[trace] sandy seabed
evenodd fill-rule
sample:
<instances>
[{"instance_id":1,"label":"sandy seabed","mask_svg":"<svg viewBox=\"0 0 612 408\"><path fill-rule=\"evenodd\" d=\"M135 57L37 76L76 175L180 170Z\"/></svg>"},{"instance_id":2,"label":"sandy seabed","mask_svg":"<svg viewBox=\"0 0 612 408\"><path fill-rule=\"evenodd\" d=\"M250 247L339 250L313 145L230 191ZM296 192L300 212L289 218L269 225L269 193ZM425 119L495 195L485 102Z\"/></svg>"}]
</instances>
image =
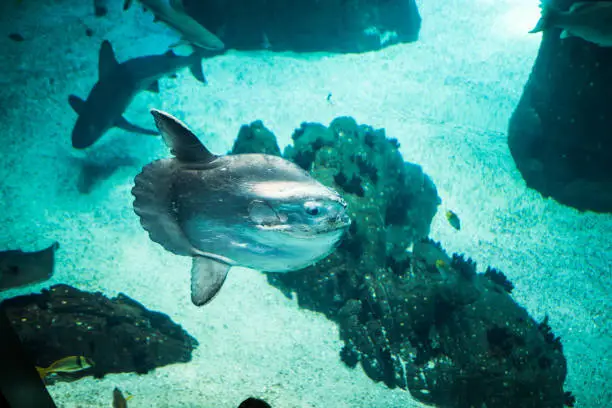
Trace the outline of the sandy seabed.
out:
<instances>
[{"instance_id":1,"label":"sandy seabed","mask_svg":"<svg viewBox=\"0 0 612 408\"><path fill-rule=\"evenodd\" d=\"M184 69L176 79L162 79L160 95L141 93L125 115L140 125L154 127L147 110L153 106L171 112L188 123L214 153L228 152L241 125L259 119L276 134L282 147L290 142L290 135L304 120L327 124L338 115L351 115L359 122L386 129L388 136L399 139L405 160L420 164L435 182L443 202L430 234L450 251L463 252L477 261L481 271L489 264L503 271L515 284L514 298L538 320L548 313L554 333L561 336L569 367L566 388L577 396L577 407L612 407L611 329L612 249L612 216L577 212L527 189L509 154L505 132L537 53L540 36L525 34L538 18L537 1L439 0L419 5L424 23L420 41L360 55L338 55L232 51L203 63L209 86L202 86ZM360 368L350 370L339 360L338 328L321 315L302 309L267 283L264 275L252 270L232 270L220 295L203 309L189 303L189 259L172 255L148 239L132 209L131 183L144 164L169 154L159 139L112 130L86 154L73 152L70 135L76 116L66 101L71 92L85 98L97 78L97 55L101 39L110 39L120 62L136 56L163 52L174 40L170 32L136 7L122 14L120 1L113 0L108 17L95 19L89 1L77 6L66 0L31 2L25 0L15 7L10 1L0 6L0 122L2 199L0 249L38 250L56 239L61 244L52 281L1 293L3 298L36 291L57 283L67 283L86 291L100 291L111 297L122 291L151 309L166 313L201 342L190 363L161 367L146 375L122 374L50 386L50 392L60 407L107 407L115 385L133 396L131 407L200 407L233 408L251 394L268 400L275 408L312 407L356 408L421 407L404 391L373 383ZM81 194L76 187L82 161L119 165L118 171L87 194ZM454 231L442 216L447 207L461 215L462 231ZM27 40L17 44L6 37L11 32L20 32ZM85 35L87 26L94 30L92 38ZM333 104L325 99L331 92Z\"/></svg>"}]
</instances>

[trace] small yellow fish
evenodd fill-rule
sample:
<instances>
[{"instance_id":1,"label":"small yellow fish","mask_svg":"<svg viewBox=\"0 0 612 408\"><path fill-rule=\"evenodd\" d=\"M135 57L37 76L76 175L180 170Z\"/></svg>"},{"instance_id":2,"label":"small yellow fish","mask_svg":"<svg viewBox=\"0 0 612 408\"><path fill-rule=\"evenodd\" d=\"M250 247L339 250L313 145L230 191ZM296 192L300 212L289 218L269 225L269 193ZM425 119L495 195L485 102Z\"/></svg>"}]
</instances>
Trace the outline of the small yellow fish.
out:
<instances>
[{"instance_id":1,"label":"small yellow fish","mask_svg":"<svg viewBox=\"0 0 612 408\"><path fill-rule=\"evenodd\" d=\"M131 395L126 398L124 397L122 392L116 386L113 392L113 408L127 408L127 401L128 401L133 398L133 395Z\"/></svg>"},{"instance_id":2,"label":"small yellow fish","mask_svg":"<svg viewBox=\"0 0 612 408\"><path fill-rule=\"evenodd\" d=\"M456 213L450 210L447 210L445 214L448 221L451 226L457 230L461 230L461 225L460 220Z\"/></svg>"},{"instance_id":3,"label":"small yellow fish","mask_svg":"<svg viewBox=\"0 0 612 408\"><path fill-rule=\"evenodd\" d=\"M445 261L440 259L439 259L435 261L435 266L438 268L442 269L446 268L447 265Z\"/></svg>"},{"instance_id":4,"label":"small yellow fish","mask_svg":"<svg viewBox=\"0 0 612 408\"><path fill-rule=\"evenodd\" d=\"M81 371L90 368L95 364L92 361L85 357L81 356L70 356L61 359L54 362L47 368L37 367L36 368L41 378L44 378L51 374L56 373L69 373Z\"/></svg>"}]
</instances>

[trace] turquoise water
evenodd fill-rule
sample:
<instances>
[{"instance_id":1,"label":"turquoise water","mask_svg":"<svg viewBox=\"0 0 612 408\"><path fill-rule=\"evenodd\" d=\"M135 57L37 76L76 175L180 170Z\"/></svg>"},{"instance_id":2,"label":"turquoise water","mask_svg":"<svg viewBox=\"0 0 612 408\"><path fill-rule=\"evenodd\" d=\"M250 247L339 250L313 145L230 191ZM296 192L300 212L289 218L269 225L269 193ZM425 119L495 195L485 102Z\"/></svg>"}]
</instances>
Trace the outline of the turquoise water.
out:
<instances>
[{"instance_id":1,"label":"turquoise water","mask_svg":"<svg viewBox=\"0 0 612 408\"><path fill-rule=\"evenodd\" d=\"M541 36L525 34L539 17L536 1L479 1L429 2L418 5L423 21L419 41L360 54L242 52L233 50L202 62L209 85L203 86L185 69L160 81L160 94L141 92L125 112L128 119L151 128L150 107L165 110L184 120L214 154L230 151L241 126L260 119L275 134L281 149L291 142L291 134L305 121L328 125L336 116L352 116L359 123L385 129L388 137L398 139L404 160L418 164L434 183L441 201L428 233L449 252L464 253L478 263L478 273L490 265L503 271L515 286L512 296L538 322L546 315L555 334L561 337L568 373L564 388L576 396L578 407L612 407L610 354L611 215L577 212L527 188L510 155L506 140L507 122L520 97L538 51ZM109 39L119 60L163 52L175 40L170 30L151 23L151 16L135 8L125 15L113 10L104 20L91 16L91 6L51 2L22 4L14 16L2 15L0 47L7 57L0 60L2 167L1 249L38 250L59 241L54 273L48 281L0 292L2 299L33 293L60 283L113 297L122 292L148 308L168 315L199 342L190 362L161 366L143 376L132 373L110 374L101 379L88 376L73 382L58 381L47 388L59 407L109 407L114 386L133 396L129 407L235 407L248 396L260 397L275 407L424 407L408 391L372 381L359 366L351 370L340 360L341 341L338 325L321 314L304 308L269 284L264 273L240 268L232 269L221 293L202 309L191 304L189 290L190 259L171 254L150 240L133 211L131 190L134 178L145 164L170 154L160 139L112 129L87 152L73 150L69 137L77 117L66 102L69 93L85 97L97 79L99 42ZM86 193L79 191L83 168L113 168ZM461 231L453 230L444 215L447 209L461 215ZM5 33L22 32L29 40L17 43L7 39ZM95 29L92 38L82 34L85 26Z\"/></svg>"}]
</instances>

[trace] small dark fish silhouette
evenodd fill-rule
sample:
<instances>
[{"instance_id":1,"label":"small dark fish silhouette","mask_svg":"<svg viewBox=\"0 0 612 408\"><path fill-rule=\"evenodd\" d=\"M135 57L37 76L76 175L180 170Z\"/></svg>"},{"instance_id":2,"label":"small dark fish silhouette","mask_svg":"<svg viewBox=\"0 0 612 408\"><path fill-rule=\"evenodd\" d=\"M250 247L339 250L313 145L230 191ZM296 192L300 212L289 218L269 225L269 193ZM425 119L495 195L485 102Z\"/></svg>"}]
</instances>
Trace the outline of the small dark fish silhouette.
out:
<instances>
[{"instance_id":1,"label":"small dark fish silhouette","mask_svg":"<svg viewBox=\"0 0 612 408\"><path fill-rule=\"evenodd\" d=\"M54 255L55 251L60 245L56 242L49 247L43 250L35 252L24 252L20 250L13 250L0 252L0 290L23 286L47 280L52 276L54 265Z\"/></svg>"},{"instance_id":2,"label":"small dark fish silhouette","mask_svg":"<svg viewBox=\"0 0 612 408\"><path fill-rule=\"evenodd\" d=\"M277 156L261 154L243 154L220 156L213 155L181 121L164 112L152 109L156 124L174 157L155 161L147 165L136 178L132 192L135 197L134 208L150 238L174 254L192 257L191 284L193 304L200 306L206 304L217 294L224 282L231 266L237 265L270 272L285 272L302 269L325 257L333 251L351 222L344 201L338 193L317 181L296 164Z\"/></svg>"},{"instance_id":3,"label":"small dark fish silhouette","mask_svg":"<svg viewBox=\"0 0 612 408\"><path fill-rule=\"evenodd\" d=\"M126 399L121 391L121 390L116 387L115 386L113 393L113 408L127 408L127 401L129 401L133 396L129 395Z\"/></svg>"},{"instance_id":4,"label":"small dark fish silhouette","mask_svg":"<svg viewBox=\"0 0 612 408\"><path fill-rule=\"evenodd\" d=\"M194 77L202 83L206 83L201 64L201 54L196 52L186 57L179 56L170 51L164 54L139 57L120 63L116 59L111 43L105 40L101 45L99 53L99 79L92 89L86 101L74 95L69 95L69 102L74 111L79 115L72 133L72 147L79 149L84 149L92 145L113 127L118 127L127 131L148 135L158 135L158 132L129 123L122 115L137 94L143 90L159 92L158 79L171 74L184 67L189 67Z\"/></svg>"},{"instance_id":5,"label":"small dark fish silhouette","mask_svg":"<svg viewBox=\"0 0 612 408\"><path fill-rule=\"evenodd\" d=\"M12 33L7 36L12 40L16 42L23 42L25 39L21 34L17 33Z\"/></svg>"},{"instance_id":6,"label":"small dark fish silhouette","mask_svg":"<svg viewBox=\"0 0 612 408\"><path fill-rule=\"evenodd\" d=\"M450 225L457 230L461 230L461 223L459 218L457 214L450 210L447 210L445 214L446 217Z\"/></svg>"}]
</instances>

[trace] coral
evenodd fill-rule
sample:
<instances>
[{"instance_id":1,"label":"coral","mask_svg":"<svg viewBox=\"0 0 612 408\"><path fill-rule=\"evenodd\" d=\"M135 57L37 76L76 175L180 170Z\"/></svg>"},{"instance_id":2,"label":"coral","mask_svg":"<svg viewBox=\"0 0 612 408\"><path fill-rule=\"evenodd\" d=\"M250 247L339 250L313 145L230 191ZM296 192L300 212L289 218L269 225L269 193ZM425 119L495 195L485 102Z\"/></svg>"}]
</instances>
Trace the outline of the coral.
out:
<instances>
[{"instance_id":1,"label":"coral","mask_svg":"<svg viewBox=\"0 0 612 408\"><path fill-rule=\"evenodd\" d=\"M232 149L232 154L259 153L280 156L281 152L273 133L264 126L262 121L255 121L248 125L243 125L240 129L236 140Z\"/></svg>"},{"instance_id":2,"label":"coral","mask_svg":"<svg viewBox=\"0 0 612 408\"><path fill-rule=\"evenodd\" d=\"M495 269L496 268L487 267L486 272L485 270L484 276L490 279L494 283L495 283L505 290L507 293L511 293L514 288L514 286L502 272Z\"/></svg>"},{"instance_id":3,"label":"coral","mask_svg":"<svg viewBox=\"0 0 612 408\"><path fill-rule=\"evenodd\" d=\"M323 313L338 324L344 345L339 356L350 368L360 365L371 379L384 382L387 386L407 389L421 401L443 407L464 408L485 405L490 408L532 407L543 408L560 407L569 400L562 387L566 374L566 363L559 343L546 325L539 325L509 296L512 286L501 272L488 268L486 274L478 274L475 261L460 254L447 255L441 245L427 238L430 223L439 202L434 185L419 166L405 162L399 152L397 140L386 138L384 131L357 124L353 118L343 117L333 120L329 127L314 123L304 123L293 134L294 145L285 148L284 157L298 164L323 183L341 192L348 204L353 222L347 236L336 251L325 259L301 271L287 274L267 274L269 281L289 296L296 292L300 306Z\"/></svg>"}]
</instances>

